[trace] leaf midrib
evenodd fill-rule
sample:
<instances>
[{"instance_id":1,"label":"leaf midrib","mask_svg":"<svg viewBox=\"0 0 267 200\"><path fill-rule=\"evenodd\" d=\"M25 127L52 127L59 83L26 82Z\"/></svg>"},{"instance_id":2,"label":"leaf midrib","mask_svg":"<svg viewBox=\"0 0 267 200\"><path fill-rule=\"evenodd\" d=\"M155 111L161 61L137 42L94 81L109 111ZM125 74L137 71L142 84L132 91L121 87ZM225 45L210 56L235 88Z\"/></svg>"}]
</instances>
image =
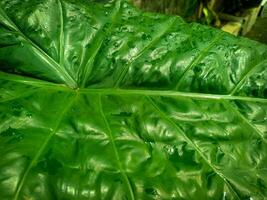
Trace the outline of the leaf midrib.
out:
<instances>
[{"instance_id":1,"label":"leaf midrib","mask_svg":"<svg viewBox=\"0 0 267 200\"><path fill-rule=\"evenodd\" d=\"M0 72L0 79L24 84L33 86L41 88L45 88L53 90L57 90L69 92L79 92L83 94L95 94L118 95L140 95L155 96L178 97L185 97L201 99L226 100L236 100L252 102L267 103L267 99L265 98L256 97L242 96L226 94L220 94L200 93L184 92L180 91L164 90L139 89L128 89L106 88L97 89L95 88L81 88L73 89L61 84L52 83L47 81L17 75Z\"/></svg>"}]
</instances>

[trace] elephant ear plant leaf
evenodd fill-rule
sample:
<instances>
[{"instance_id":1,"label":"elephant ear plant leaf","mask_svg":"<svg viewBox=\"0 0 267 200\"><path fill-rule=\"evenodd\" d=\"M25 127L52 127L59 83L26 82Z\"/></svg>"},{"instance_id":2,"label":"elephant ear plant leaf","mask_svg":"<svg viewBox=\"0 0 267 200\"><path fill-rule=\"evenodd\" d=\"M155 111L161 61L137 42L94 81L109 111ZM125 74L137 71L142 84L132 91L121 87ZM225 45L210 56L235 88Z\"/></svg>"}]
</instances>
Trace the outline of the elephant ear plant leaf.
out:
<instances>
[{"instance_id":1,"label":"elephant ear plant leaf","mask_svg":"<svg viewBox=\"0 0 267 200\"><path fill-rule=\"evenodd\" d=\"M142 12L126 1L54 0L0 0L0 191L0 199L26 200L78 199L113 200L192 199L244 199L262 200L267 198L267 46L242 38L237 38L221 31L194 23L188 24L178 17Z\"/></svg>"}]
</instances>

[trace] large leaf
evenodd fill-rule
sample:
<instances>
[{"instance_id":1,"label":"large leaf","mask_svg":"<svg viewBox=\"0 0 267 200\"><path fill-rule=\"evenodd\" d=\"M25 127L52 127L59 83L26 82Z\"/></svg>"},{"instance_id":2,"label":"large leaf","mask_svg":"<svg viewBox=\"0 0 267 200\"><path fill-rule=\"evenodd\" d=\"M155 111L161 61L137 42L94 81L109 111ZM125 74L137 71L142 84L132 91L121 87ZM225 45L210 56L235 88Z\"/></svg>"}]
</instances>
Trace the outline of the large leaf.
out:
<instances>
[{"instance_id":1,"label":"large leaf","mask_svg":"<svg viewBox=\"0 0 267 200\"><path fill-rule=\"evenodd\" d=\"M186 24L181 18L140 12L124 1L106 2L71 0L0 0L0 133L0 199L98 199L145 199L267 199L267 49L264 45L242 38L238 38L198 24Z\"/></svg>"}]
</instances>

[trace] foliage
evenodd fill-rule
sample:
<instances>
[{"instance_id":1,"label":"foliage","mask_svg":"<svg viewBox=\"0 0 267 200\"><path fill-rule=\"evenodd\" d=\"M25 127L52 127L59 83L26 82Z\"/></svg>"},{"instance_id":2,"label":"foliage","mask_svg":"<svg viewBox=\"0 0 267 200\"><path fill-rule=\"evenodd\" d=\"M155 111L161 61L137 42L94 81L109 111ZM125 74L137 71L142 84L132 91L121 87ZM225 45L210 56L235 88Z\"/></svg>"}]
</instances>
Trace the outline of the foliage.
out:
<instances>
[{"instance_id":1,"label":"foliage","mask_svg":"<svg viewBox=\"0 0 267 200\"><path fill-rule=\"evenodd\" d=\"M180 16L185 18L189 18L195 16L197 9L198 4L198 0L156 0L158 1L150 0L133 0L138 6L145 10L150 11L163 13L168 14L176 14Z\"/></svg>"},{"instance_id":2,"label":"foliage","mask_svg":"<svg viewBox=\"0 0 267 200\"><path fill-rule=\"evenodd\" d=\"M267 47L244 38L238 38L208 27L197 24L187 24L181 18L142 12L134 8L125 1L101 2L82 0L0 0L0 7L0 199L117 199L255 199L266 199L267 175L267 144Z\"/></svg>"}]
</instances>

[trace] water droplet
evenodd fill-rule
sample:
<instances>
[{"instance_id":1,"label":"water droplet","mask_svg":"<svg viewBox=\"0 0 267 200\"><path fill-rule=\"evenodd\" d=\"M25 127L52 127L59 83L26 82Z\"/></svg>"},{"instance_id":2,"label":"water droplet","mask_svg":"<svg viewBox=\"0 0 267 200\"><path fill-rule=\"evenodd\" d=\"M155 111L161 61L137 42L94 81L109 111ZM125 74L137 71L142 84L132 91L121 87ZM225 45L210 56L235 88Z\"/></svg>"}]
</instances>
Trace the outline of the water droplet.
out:
<instances>
[{"instance_id":1,"label":"water droplet","mask_svg":"<svg viewBox=\"0 0 267 200\"><path fill-rule=\"evenodd\" d=\"M69 16L69 21L72 22L74 22L76 18L77 17L72 16L70 18Z\"/></svg>"},{"instance_id":2,"label":"water droplet","mask_svg":"<svg viewBox=\"0 0 267 200\"><path fill-rule=\"evenodd\" d=\"M17 135L21 134L15 129L9 127L8 129L1 133L1 136L4 137L12 137L16 135Z\"/></svg>"},{"instance_id":3,"label":"water droplet","mask_svg":"<svg viewBox=\"0 0 267 200\"><path fill-rule=\"evenodd\" d=\"M18 103L17 102L13 102L11 105L11 109L12 109L14 115L19 115L20 114L22 110L22 106Z\"/></svg>"},{"instance_id":4,"label":"water droplet","mask_svg":"<svg viewBox=\"0 0 267 200\"><path fill-rule=\"evenodd\" d=\"M135 48L135 46L134 41L133 43L132 41L128 43L128 46L131 48Z\"/></svg>"},{"instance_id":5,"label":"water droplet","mask_svg":"<svg viewBox=\"0 0 267 200\"><path fill-rule=\"evenodd\" d=\"M26 115L28 118L32 118L32 114L31 113L27 113Z\"/></svg>"},{"instance_id":6,"label":"water droplet","mask_svg":"<svg viewBox=\"0 0 267 200\"><path fill-rule=\"evenodd\" d=\"M24 138L21 134L20 137L19 135L17 139L19 140L17 141L20 141Z\"/></svg>"},{"instance_id":7,"label":"water droplet","mask_svg":"<svg viewBox=\"0 0 267 200\"><path fill-rule=\"evenodd\" d=\"M20 42L20 46L23 47L24 47L24 43L22 42Z\"/></svg>"},{"instance_id":8,"label":"water droplet","mask_svg":"<svg viewBox=\"0 0 267 200\"><path fill-rule=\"evenodd\" d=\"M84 47L88 49L90 48L91 44L89 43L87 43Z\"/></svg>"},{"instance_id":9,"label":"water droplet","mask_svg":"<svg viewBox=\"0 0 267 200\"><path fill-rule=\"evenodd\" d=\"M175 153L176 147L172 145L167 145L165 146L164 147L165 152L166 151L168 155L173 155Z\"/></svg>"},{"instance_id":10,"label":"water droplet","mask_svg":"<svg viewBox=\"0 0 267 200\"><path fill-rule=\"evenodd\" d=\"M103 31L106 32L109 30L110 24L111 23L106 23L103 27Z\"/></svg>"},{"instance_id":11,"label":"water droplet","mask_svg":"<svg viewBox=\"0 0 267 200\"><path fill-rule=\"evenodd\" d=\"M128 8L128 6L125 2L123 5L123 8Z\"/></svg>"},{"instance_id":12,"label":"water droplet","mask_svg":"<svg viewBox=\"0 0 267 200\"><path fill-rule=\"evenodd\" d=\"M144 40L150 40L151 41L152 40L151 36L145 33L143 34L142 34L141 38Z\"/></svg>"},{"instance_id":13,"label":"water droplet","mask_svg":"<svg viewBox=\"0 0 267 200\"><path fill-rule=\"evenodd\" d=\"M105 9L106 8L110 8L111 6L111 4L104 4Z\"/></svg>"},{"instance_id":14,"label":"water droplet","mask_svg":"<svg viewBox=\"0 0 267 200\"><path fill-rule=\"evenodd\" d=\"M158 193L156 189L152 188L146 188L145 191L147 194L155 196L156 195L158 195Z\"/></svg>"},{"instance_id":15,"label":"water droplet","mask_svg":"<svg viewBox=\"0 0 267 200\"><path fill-rule=\"evenodd\" d=\"M114 43L114 47L117 48L121 45L121 42L120 41L117 41Z\"/></svg>"}]
</instances>

